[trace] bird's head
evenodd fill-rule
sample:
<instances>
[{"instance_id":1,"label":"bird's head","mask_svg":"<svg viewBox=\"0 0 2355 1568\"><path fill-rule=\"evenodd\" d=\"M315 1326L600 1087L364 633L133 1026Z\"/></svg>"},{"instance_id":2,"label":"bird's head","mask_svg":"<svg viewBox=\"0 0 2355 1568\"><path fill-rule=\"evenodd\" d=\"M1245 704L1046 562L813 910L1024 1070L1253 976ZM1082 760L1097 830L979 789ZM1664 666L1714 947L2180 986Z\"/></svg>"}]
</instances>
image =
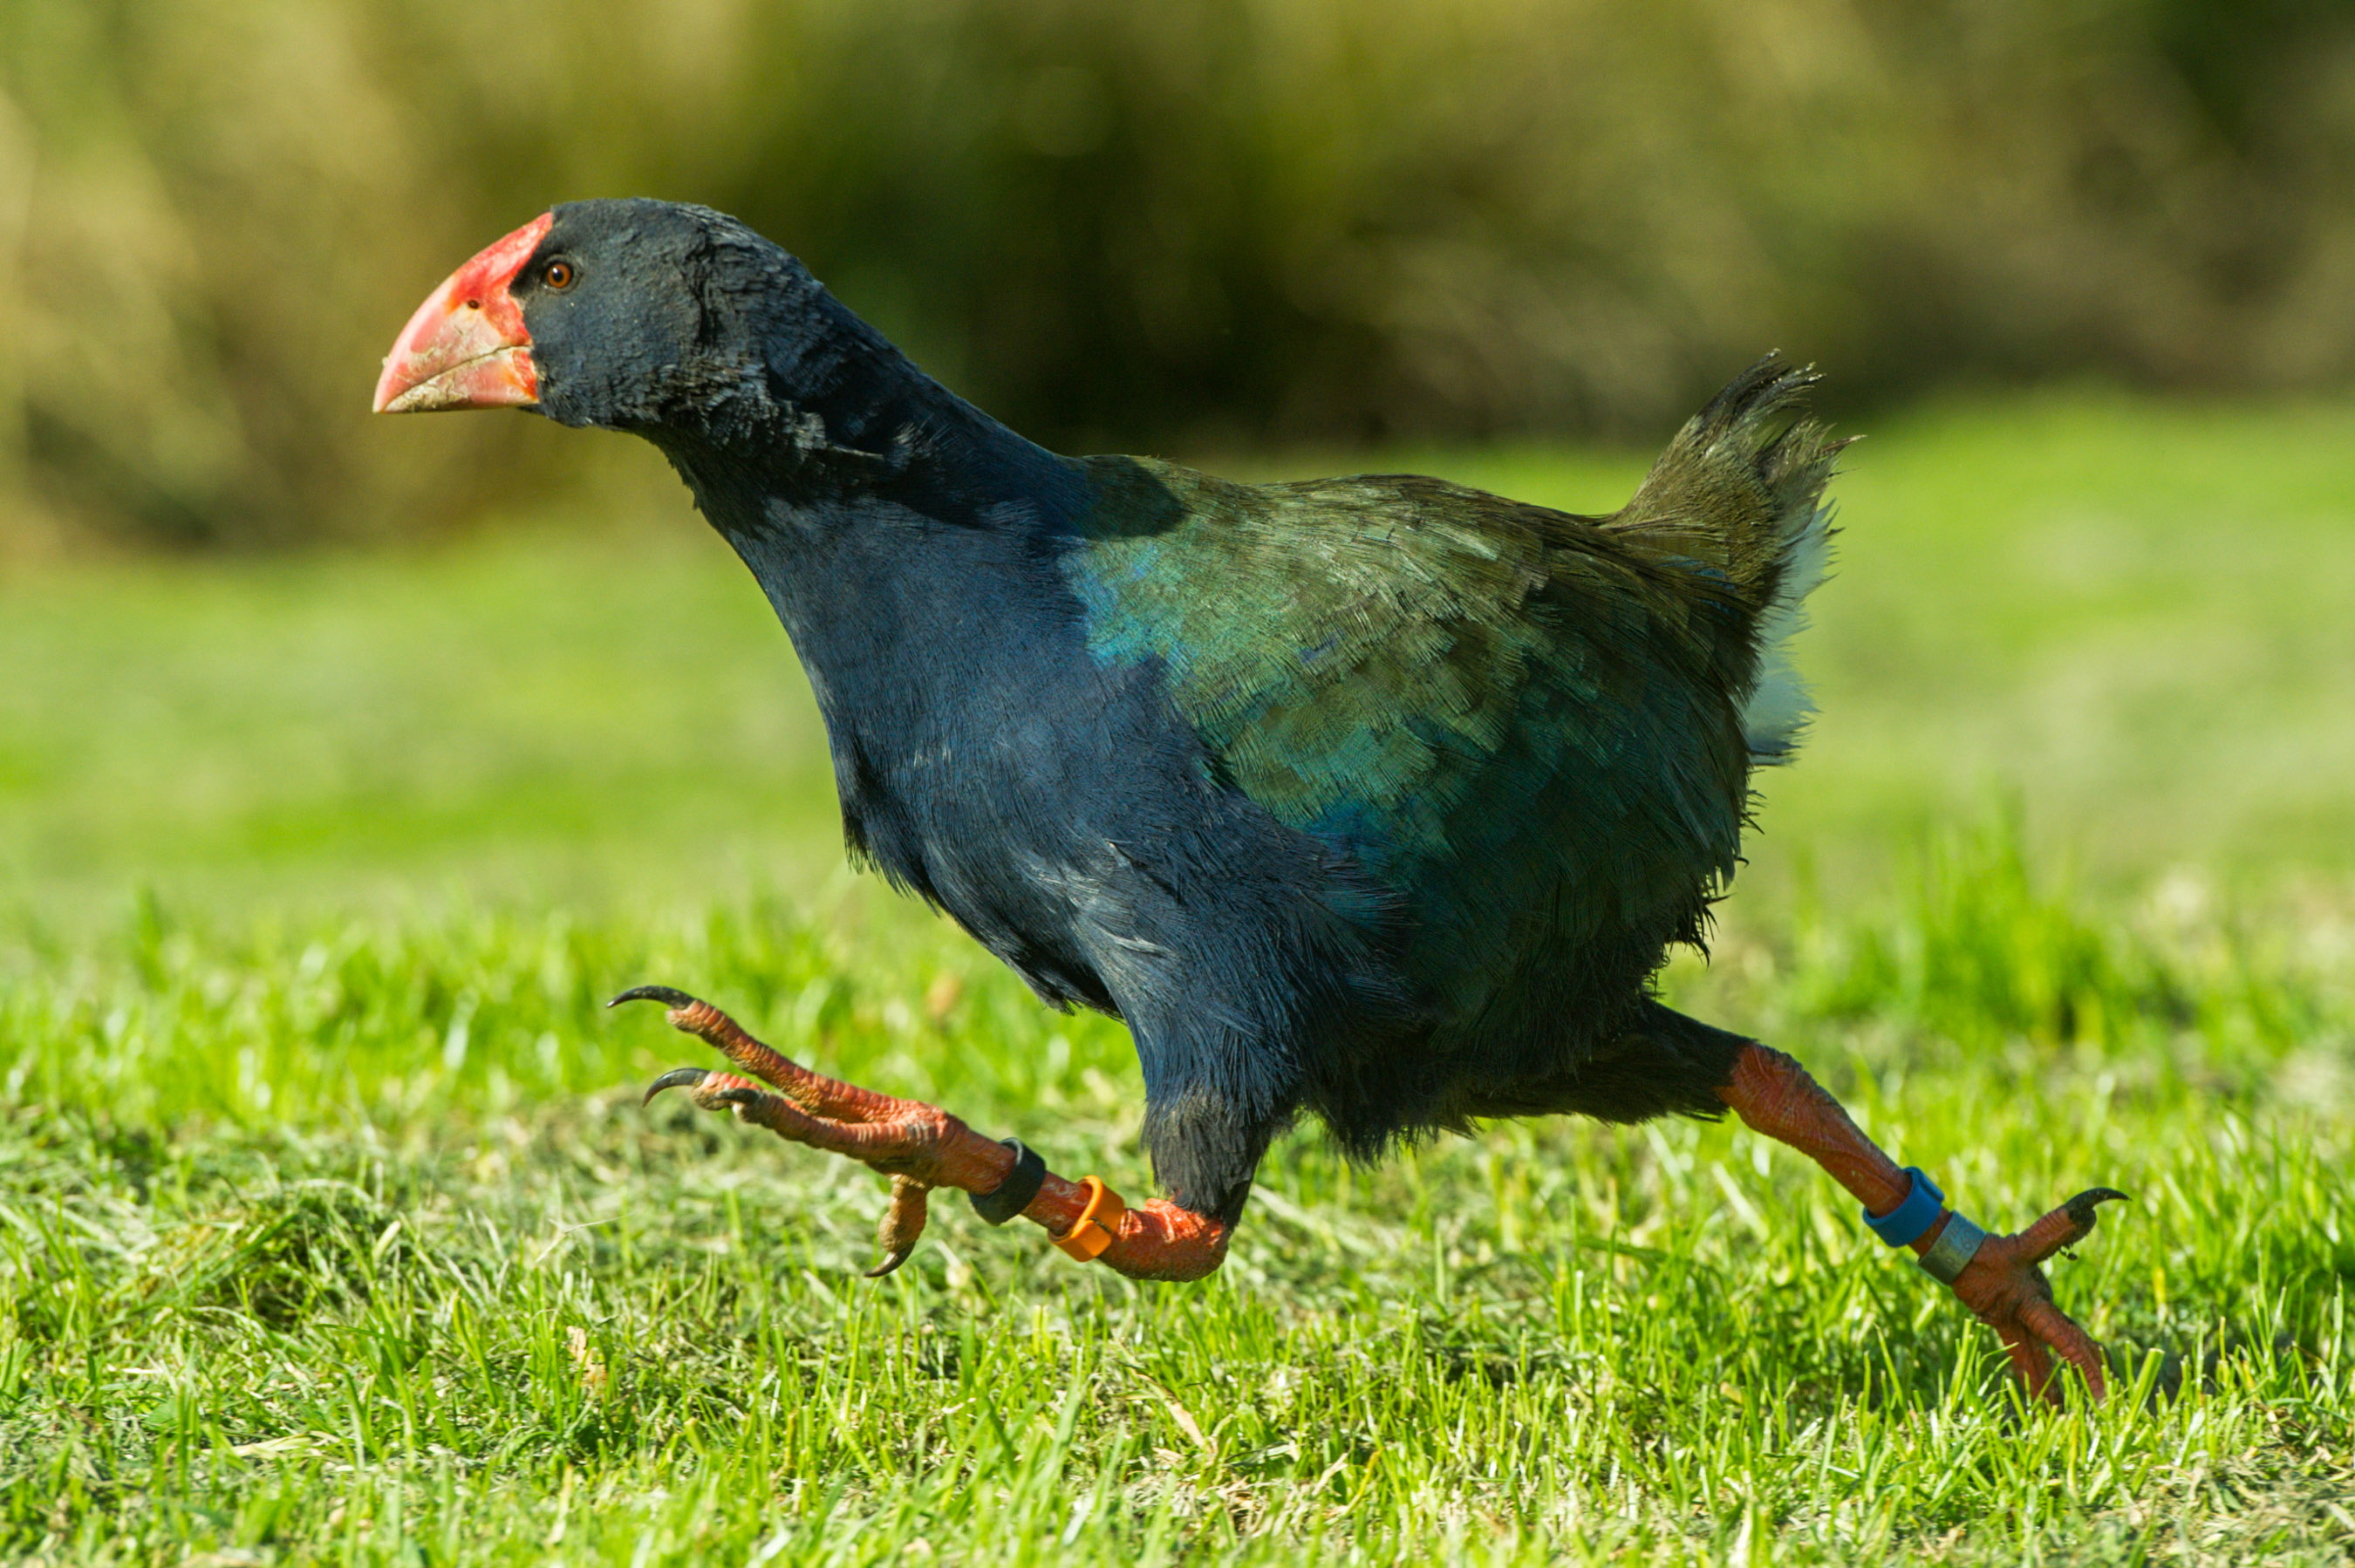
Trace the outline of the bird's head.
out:
<instances>
[{"instance_id":1,"label":"bird's head","mask_svg":"<svg viewBox=\"0 0 2355 1568\"><path fill-rule=\"evenodd\" d=\"M519 406L565 423L653 432L685 423L703 428L773 412L771 392L781 354L789 370L831 326L828 300L794 258L733 219L706 208L645 199L563 203L490 245L454 272L414 313L386 359L373 403L379 413Z\"/></svg>"},{"instance_id":2,"label":"bird's head","mask_svg":"<svg viewBox=\"0 0 2355 1568\"><path fill-rule=\"evenodd\" d=\"M713 517L755 517L768 496L900 486L906 503L971 511L986 500L1019 500L1032 509L1050 491L1077 507L1074 471L933 383L875 330L834 299L794 258L735 219L704 208L640 198L563 203L489 246L456 271L415 312L387 357L373 400L379 413L521 406L566 424L630 431L660 445ZM711 486L742 488L739 507Z\"/></svg>"}]
</instances>

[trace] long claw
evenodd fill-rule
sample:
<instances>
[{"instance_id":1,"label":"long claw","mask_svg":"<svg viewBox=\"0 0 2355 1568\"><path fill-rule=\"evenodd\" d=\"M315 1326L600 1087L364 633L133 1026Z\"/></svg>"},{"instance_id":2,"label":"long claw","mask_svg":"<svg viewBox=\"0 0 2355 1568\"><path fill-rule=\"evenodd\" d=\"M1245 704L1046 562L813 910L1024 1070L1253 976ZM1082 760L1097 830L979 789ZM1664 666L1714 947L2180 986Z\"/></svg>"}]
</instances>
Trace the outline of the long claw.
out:
<instances>
[{"instance_id":1,"label":"long claw","mask_svg":"<svg viewBox=\"0 0 2355 1568\"><path fill-rule=\"evenodd\" d=\"M610 1008L633 1000L651 1000L659 1002L671 1008L679 1008L694 1005L698 998L675 988L662 986L649 985L633 987L617 996L605 1005Z\"/></svg>"},{"instance_id":2,"label":"long claw","mask_svg":"<svg viewBox=\"0 0 2355 1568\"><path fill-rule=\"evenodd\" d=\"M878 1241L886 1256L877 1267L865 1272L868 1278L880 1278L897 1270L914 1251L927 1221L929 1185L906 1176L893 1176L890 1200L878 1226Z\"/></svg>"},{"instance_id":3,"label":"long claw","mask_svg":"<svg viewBox=\"0 0 2355 1568\"><path fill-rule=\"evenodd\" d=\"M2103 1187L2085 1190L2040 1218L2014 1238L2022 1252L2023 1260L2030 1265L2041 1264L2063 1249L2076 1244L2092 1234L2097 1222L2099 1204L2108 1200L2123 1200L2126 1195Z\"/></svg>"},{"instance_id":4,"label":"long claw","mask_svg":"<svg viewBox=\"0 0 2355 1568\"><path fill-rule=\"evenodd\" d=\"M655 1080L647 1088L642 1099L642 1107L650 1104L653 1099L666 1089L684 1086L690 1087L699 1085L710 1075L708 1070L695 1067L683 1067L666 1072Z\"/></svg>"},{"instance_id":5,"label":"long claw","mask_svg":"<svg viewBox=\"0 0 2355 1568\"><path fill-rule=\"evenodd\" d=\"M2127 1194L2105 1188L2096 1188L2083 1191L2068 1200L2063 1207L2073 1221L2082 1226L2085 1232L2090 1233L2097 1224L2098 1206L2103 1202L2114 1200L2130 1200Z\"/></svg>"},{"instance_id":6,"label":"long claw","mask_svg":"<svg viewBox=\"0 0 2355 1568\"><path fill-rule=\"evenodd\" d=\"M810 1072L745 1032L730 1017L708 1002L672 987L650 985L634 987L615 997L609 1007L631 1000L653 1000L666 1007L666 1021L677 1029L695 1036L725 1054L739 1069L773 1086L805 1111L839 1122L867 1123L890 1119L905 1110L901 1103Z\"/></svg>"}]
</instances>

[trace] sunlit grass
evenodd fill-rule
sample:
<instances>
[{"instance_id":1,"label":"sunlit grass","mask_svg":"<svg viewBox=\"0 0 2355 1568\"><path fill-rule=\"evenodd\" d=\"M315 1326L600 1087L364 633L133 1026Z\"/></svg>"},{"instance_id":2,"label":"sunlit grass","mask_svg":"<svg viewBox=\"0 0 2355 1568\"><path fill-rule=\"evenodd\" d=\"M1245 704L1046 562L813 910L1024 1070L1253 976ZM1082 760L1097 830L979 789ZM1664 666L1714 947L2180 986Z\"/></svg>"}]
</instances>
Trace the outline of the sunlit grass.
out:
<instances>
[{"instance_id":1,"label":"sunlit grass","mask_svg":"<svg viewBox=\"0 0 2355 1568\"><path fill-rule=\"evenodd\" d=\"M887 1283L862 1281L882 1187L868 1173L672 1105L640 1113L634 1085L702 1048L599 1001L627 980L690 979L808 1060L1035 1141L1057 1165L1142 1191L1135 1060L1115 1027L1045 1013L1011 977L943 938L848 932L757 905L592 923L489 915L219 929L156 907L62 963L13 965L0 1004L0 1538L13 1552L172 1562L191 1549L386 1562L817 1560L1280 1561L1300 1552L1521 1562L1628 1552L1827 1560L2344 1553L2355 1390L2344 1316L2355 1257L2347 976L2121 924L2022 1001L2006 960L2017 942L2093 914L2044 902L2001 855L1964 848L1915 901L1731 948L1717 972L1678 971L1678 992L1803 1052L1872 1127L1986 1221L2010 1224L2096 1181L2132 1192L2057 1281L2111 1357L2122 1397L2057 1417L2016 1409L1981 1329L1868 1239L1831 1185L1789 1154L1726 1126L1518 1124L1353 1171L1305 1134L1278 1149L1228 1270L1199 1288L1135 1287L943 1204L916 1260Z\"/></svg>"}]
</instances>

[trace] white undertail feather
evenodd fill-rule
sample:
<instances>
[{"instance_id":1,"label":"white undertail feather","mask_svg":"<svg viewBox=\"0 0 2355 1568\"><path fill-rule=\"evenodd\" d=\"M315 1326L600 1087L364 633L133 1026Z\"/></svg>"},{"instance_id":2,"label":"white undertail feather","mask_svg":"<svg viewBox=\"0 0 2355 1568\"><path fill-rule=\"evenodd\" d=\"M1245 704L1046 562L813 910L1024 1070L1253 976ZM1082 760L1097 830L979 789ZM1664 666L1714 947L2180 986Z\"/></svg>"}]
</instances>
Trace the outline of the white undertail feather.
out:
<instances>
[{"instance_id":1,"label":"white undertail feather","mask_svg":"<svg viewBox=\"0 0 2355 1568\"><path fill-rule=\"evenodd\" d=\"M1776 590L1760 619L1757 631L1758 671L1754 685L1740 710L1745 741L1754 764L1774 765L1790 760L1815 709L1806 683L1791 662L1790 641L1807 625L1805 600L1829 575L1832 507L1815 500L1795 517L1784 546Z\"/></svg>"}]
</instances>

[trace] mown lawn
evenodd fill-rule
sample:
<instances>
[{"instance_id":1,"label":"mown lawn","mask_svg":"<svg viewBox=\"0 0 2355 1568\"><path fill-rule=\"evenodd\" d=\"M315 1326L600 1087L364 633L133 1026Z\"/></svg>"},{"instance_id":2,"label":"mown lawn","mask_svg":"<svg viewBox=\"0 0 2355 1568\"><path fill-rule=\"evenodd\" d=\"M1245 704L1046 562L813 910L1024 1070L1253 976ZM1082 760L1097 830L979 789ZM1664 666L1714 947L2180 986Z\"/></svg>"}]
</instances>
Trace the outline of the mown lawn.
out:
<instances>
[{"instance_id":1,"label":"mown lawn","mask_svg":"<svg viewBox=\"0 0 2355 1568\"><path fill-rule=\"evenodd\" d=\"M2120 1397L2057 1416L2016 1406L1985 1333L1868 1239L1829 1182L1781 1149L1724 1125L1513 1124L1351 1171L1307 1129L1278 1148L1227 1271L1198 1288L1139 1288L944 1204L908 1268L868 1283L879 1179L634 1090L704 1049L602 998L645 979L693 987L826 1070L942 1104L1141 1196L1137 1069L1117 1026L1047 1013L967 944L833 869L825 766L799 678L750 585L690 517L649 527L547 517L429 553L272 563L80 566L0 584L0 1556L46 1561L680 1562L1487 1560L2343 1561L2355 1548L2355 426L2350 410L2184 411L2060 399L1917 418L1859 447L1841 485L1848 546L1808 646L1826 715L1802 763L1776 778L1713 965L1670 971L1675 999L1802 1054L1887 1142L1984 1221L2010 1227L2085 1185L2127 1189L2057 1288L2110 1352ZM1503 454L1427 464L1566 505L1607 507L1641 461Z\"/></svg>"}]
</instances>

